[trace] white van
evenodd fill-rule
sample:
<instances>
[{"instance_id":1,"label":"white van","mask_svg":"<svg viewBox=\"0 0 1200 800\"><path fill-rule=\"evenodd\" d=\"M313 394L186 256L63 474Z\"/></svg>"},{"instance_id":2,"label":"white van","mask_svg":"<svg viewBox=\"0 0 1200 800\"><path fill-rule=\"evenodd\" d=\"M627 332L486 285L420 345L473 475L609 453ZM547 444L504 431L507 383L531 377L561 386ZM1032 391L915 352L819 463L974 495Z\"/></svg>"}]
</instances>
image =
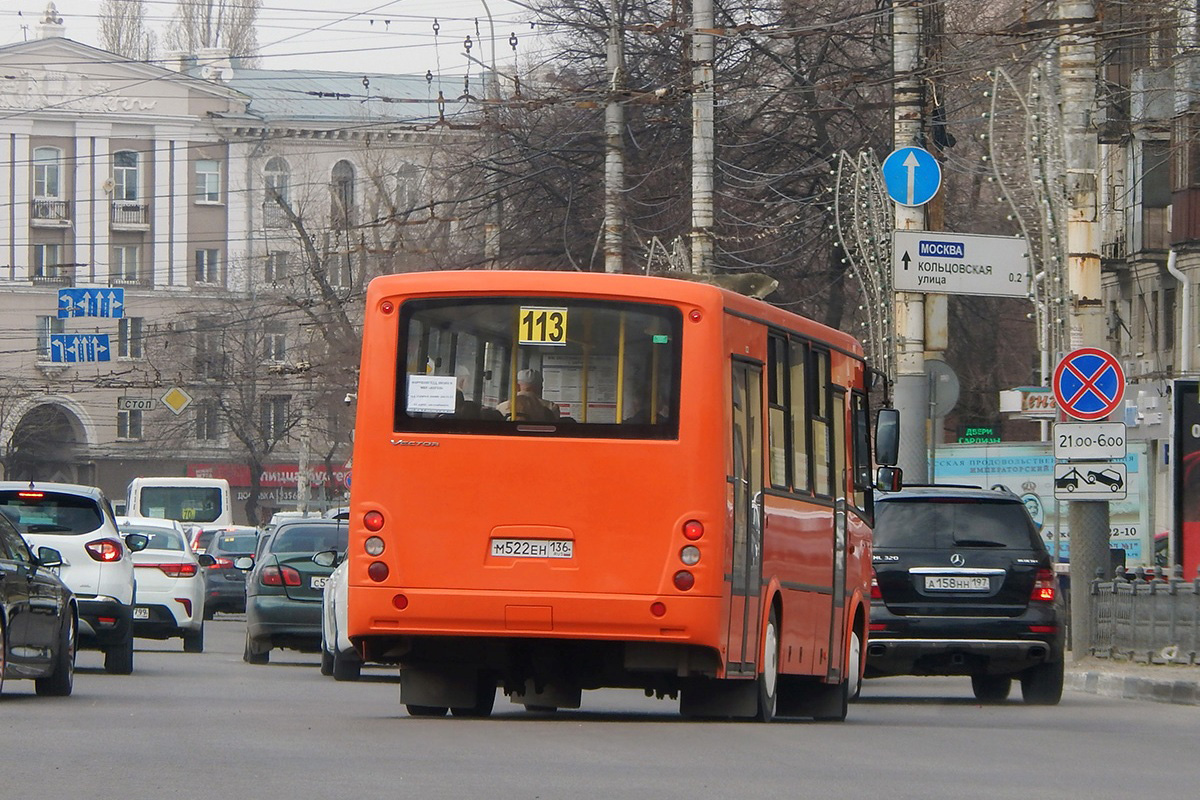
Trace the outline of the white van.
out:
<instances>
[{"instance_id":1,"label":"white van","mask_svg":"<svg viewBox=\"0 0 1200 800\"><path fill-rule=\"evenodd\" d=\"M193 525L216 525L225 526L233 524L230 486L227 480L220 478L160 477L137 477L130 482L127 494L126 515L130 517L153 517L177 520L186 526Z\"/></svg>"}]
</instances>

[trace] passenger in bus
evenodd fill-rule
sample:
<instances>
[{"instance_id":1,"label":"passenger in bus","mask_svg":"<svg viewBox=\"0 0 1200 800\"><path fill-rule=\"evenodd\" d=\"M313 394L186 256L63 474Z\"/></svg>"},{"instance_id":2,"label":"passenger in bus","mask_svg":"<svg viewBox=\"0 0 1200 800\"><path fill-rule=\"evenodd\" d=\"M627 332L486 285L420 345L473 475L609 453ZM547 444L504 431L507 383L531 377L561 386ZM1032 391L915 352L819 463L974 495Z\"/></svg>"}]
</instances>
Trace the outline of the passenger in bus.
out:
<instances>
[{"instance_id":1,"label":"passenger in bus","mask_svg":"<svg viewBox=\"0 0 1200 800\"><path fill-rule=\"evenodd\" d=\"M558 407L542 398L542 378L539 371L532 369L522 369L517 375L516 409L510 408L512 404L508 399L498 404L496 409L508 419L520 421L553 422L559 420L560 414Z\"/></svg>"}]
</instances>

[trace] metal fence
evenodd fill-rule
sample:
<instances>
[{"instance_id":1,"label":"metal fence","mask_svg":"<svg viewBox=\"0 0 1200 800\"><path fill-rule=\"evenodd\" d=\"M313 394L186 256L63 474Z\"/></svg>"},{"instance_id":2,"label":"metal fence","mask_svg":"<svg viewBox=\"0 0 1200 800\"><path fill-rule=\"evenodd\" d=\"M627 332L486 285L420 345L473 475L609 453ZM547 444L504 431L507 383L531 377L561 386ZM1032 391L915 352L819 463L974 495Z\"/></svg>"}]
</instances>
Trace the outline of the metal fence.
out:
<instances>
[{"instance_id":1,"label":"metal fence","mask_svg":"<svg viewBox=\"0 0 1200 800\"><path fill-rule=\"evenodd\" d=\"M1097 657L1132 660L1144 663L1200 665L1200 575L1190 581L1183 580L1181 567L1176 567L1171 577L1156 569L1118 570L1114 580L1094 580L1091 585L1094 618L1091 652Z\"/></svg>"}]
</instances>

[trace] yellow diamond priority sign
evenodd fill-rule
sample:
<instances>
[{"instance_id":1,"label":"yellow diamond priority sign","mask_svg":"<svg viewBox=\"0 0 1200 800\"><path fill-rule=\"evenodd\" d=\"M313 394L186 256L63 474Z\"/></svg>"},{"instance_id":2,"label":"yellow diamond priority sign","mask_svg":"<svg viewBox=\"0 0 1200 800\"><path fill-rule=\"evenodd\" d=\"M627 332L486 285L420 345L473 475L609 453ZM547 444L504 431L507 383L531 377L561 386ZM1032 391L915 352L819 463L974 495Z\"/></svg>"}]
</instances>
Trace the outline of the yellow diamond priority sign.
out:
<instances>
[{"instance_id":1,"label":"yellow diamond priority sign","mask_svg":"<svg viewBox=\"0 0 1200 800\"><path fill-rule=\"evenodd\" d=\"M173 387L160 398L162 403L176 415L181 414L192 401L192 397L185 391L178 387Z\"/></svg>"}]
</instances>

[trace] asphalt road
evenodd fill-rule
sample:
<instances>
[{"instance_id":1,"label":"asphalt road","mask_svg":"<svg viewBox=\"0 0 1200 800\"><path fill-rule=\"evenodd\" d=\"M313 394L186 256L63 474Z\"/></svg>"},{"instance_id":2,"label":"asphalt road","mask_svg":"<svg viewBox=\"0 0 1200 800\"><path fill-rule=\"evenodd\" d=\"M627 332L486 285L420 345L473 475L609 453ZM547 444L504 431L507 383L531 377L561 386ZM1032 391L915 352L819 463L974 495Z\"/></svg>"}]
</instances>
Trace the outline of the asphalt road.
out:
<instances>
[{"instance_id":1,"label":"asphalt road","mask_svg":"<svg viewBox=\"0 0 1200 800\"><path fill-rule=\"evenodd\" d=\"M1200 780L1200 708L1123 700L1070 691L1056 708L1025 707L1015 698L1000 706L979 706L965 679L890 679L869 681L845 724L779 721L773 724L696 722L679 718L676 703L616 690L585 693L582 710L535 716L499 697L491 719L409 719L400 703L393 670L368 667L359 683L339 683L318 674L316 655L274 651L269 666L242 663L243 620L220 616L208 628L205 654L183 654L180 642L139 641L134 676L105 675L100 654L83 651L74 694L71 698L38 698L30 681L7 681L0 702L0 797L91 798L98 800L350 798L697 798L712 796L783 798L1107 798L1191 796Z\"/></svg>"}]
</instances>

